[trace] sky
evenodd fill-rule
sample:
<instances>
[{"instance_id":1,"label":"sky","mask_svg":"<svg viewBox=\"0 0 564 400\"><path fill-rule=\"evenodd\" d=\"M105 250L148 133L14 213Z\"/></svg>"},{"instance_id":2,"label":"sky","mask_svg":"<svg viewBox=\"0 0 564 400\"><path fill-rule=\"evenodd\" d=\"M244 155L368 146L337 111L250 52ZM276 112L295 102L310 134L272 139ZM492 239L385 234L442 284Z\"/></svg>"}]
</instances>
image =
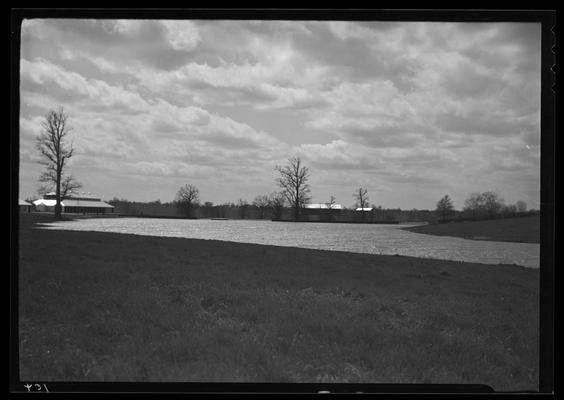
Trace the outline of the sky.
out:
<instances>
[{"instance_id":1,"label":"sky","mask_svg":"<svg viewBox=\"0 0 564 400\"><path fill-rule=\"evenodd\" d=\"M540 114L541 32L539 23L499 23L295 21L142 20L28 19L22 23L20 71L20 198L36 197L42 168L35 142L47 111L63 107L73 128L67 136L75 151L67 170L83 184L83 190L108 200L115 197L138 201L172 201L181 185L192 184L200 190L200 200L219 204L243 199L251 202L256 196L277 191L275 167L297 155L309 169L312 203L322 203L334 196L337 203L351 208L354 204L353 192L360 187L368 189L369 204L386 208L435 209L437 201L447 193L458 210L472 193L494 191L509 204L524 200L530 208L540 208Z\"/></svg>"}]
</instances>

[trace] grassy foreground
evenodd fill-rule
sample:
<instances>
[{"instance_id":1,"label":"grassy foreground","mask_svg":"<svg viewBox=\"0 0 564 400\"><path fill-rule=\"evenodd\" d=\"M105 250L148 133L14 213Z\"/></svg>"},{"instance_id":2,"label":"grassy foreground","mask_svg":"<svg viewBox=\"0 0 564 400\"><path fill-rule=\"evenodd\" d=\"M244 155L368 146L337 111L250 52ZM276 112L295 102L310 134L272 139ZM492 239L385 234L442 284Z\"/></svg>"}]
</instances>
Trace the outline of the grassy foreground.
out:
<instances>
[{"instance_id":1,"label":"grassy foreground","mask_svg":"<svg viewBox=\"0 0 564 400\"><path fill-rule=\"evenodd\" d=\"M435 224L404 228L412 232L443 236L451 236L472 239L515 242L534 243L540 243L540 219L539 215L532 215L532 216L491 220Z\"/></svg>"},{"instance_id":2,"label":"grassy foreground","mask_svg":"<svg viewBox=\"0 0 564 400\"><path fill-rule=\"evenodd\" d=\"M30 216L23 216L20 237L19 293L20 363L22 381L189 381L423 383L484 383L498 390L536 390L538 386L538 306L539 270L510 266L495 266L394 256L358 254L213 241L88 232L34 230Z\"/></svg>"}]
</instances>

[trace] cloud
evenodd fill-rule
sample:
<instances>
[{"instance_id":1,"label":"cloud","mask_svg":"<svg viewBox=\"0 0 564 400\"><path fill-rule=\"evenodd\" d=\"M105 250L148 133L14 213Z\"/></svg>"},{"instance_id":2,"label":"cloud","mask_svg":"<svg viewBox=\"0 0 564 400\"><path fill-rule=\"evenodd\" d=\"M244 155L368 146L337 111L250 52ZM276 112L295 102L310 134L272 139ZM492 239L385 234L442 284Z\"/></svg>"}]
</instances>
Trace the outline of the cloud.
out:
<instances>
[{"instance_id":1,"label":"cloud","mask_svg":"<svg viewBox=\"0 0 564 400\"><path fill-rule=\"evenodd\" d=\"M201 39L199 32L195 24L190 21L168 20L170 21L162 21L167 33L167 38L173 49L181 51L190 51L196 48Z\"/></svg>"},{"instance_id":2,"label":"cloud","mask_svg":"<svg viewBox=\"0 0 564 400\"><path fill-rule=\"evenodd\" d=\"M63 105L72 115L74 142L80 151L72 165L92 182L103 182L100 171L125 186L133 198L157 193L157 186L169 191L185 177L204 187L214 203L247 195L243 190L274 191L274 165L297 153L312 167L313 197L333 194L350 199L350 185L365 184L387 196L382 198L400 204L426 202L434 207L433 194L452 190L451 198L464 196L467 189L482 191L481 186L530 195L538 185L540 150L540 24L486 23L479 24L376 21L324 21L104 20L45 19L24 21L22 26L21 77L21 158L24 177L35 176L32 144L37 125L48 109ZM148 175L154 188L142 188L143 179L132 179L137 175ZM536 199L523 199L533 206ZM221 189L209 182L221 182Z\"/></svg>"},{"instance_id":3,"label":"cloud","mask_svg":"<svg viewBox=\"0 0 564 400\"><path fill-rule=\"evenodd\" d=\"M371 159L367 156L366 152L362 151L360 147L355 144L348 143L339 139L324 145L318 144L304 144L299 147L299 155L310 162L315 167L328 170L358 170L367 169L374 170L377 166L376 159Z\"/></svg>"},{"instance_id":4,"label":"cloud","mask_svg":"<svg viewBox=\"0 0 564 400\"><path fill-rule=\"evenodd\" d=\"M130 38L138 35L141 31L143 27L143 21L135 20L125 20L105 20L101 21L102 28L112 35L117 35ZM93 24L96 24L96 21L92 21Z\"/></svg>"},{"instance_id":5,"label":"cloud","mask_svg":"<svg viewBox=\"0 0 564 400\"><path fill-rule=\"evenodd\" d=\"M189 63L174 71L139 71L138 75L143 77L142 82L150 91L168 91L170 96L177 101L186 94L187 89L192 89L196 93L191 97L200 104L222 104L227 105L242 104L248 104L258 109L316 107L325 104L325 100L321 96L316 86L320 78L327 72L326 68L319 66L306 67L299 73L289 60L279 61L282 57L252 64L247 61L240 64L224 62L220 65L213 67L207 64Z\"/></svg>"},{"instance_id":6,"label":"cloud","mask_svg":"<svg viewBox=\"0 0 564 400\"><path fill-rule=\"evenodd\" d=\"M176 22L172 21L144 20L91 20L69 19L46 19L37 21L34 25L22 25L22 37L26 38L21 54L28 59L28 48L36 55L47 56L36 44L41 44L48 47L51 43L45 43L48 39L54 42L79 49L84 54L101 55L105 58L115 60L118 68L131 67L139 64L162 70L172 70L182 65L192 56L190 51L198 42L198 32L193 22L187 21Z\"/></svg>"},{"instance_id":7,"label":"cloud","mask_svg":"<svg viewBox=\"0 0 564 400\"><path fill-rule=\"evenodd\" d=\"M428 133L429 128L419 120L415 107L400 92L390 81L377 81L359 84L347 82L340 85L327 92L325 96L329 105L328 109L315 110L309 114L309 118L304 125L308 127L337 133L343 140L376 147L403 146L411 146L417 143L423 134Z\"/></svg>"},{"instance_id":8,"label":"cloud","mask_svg":"<svg viewBox=\"0 0 564 400\"><path fill-rule=\"evenodd\" d=\"M361 41L370 40L377 40L378 35L374 30L366 26L367 25L352 24L346 21L330 21L327 23L330 32L338 39L344 41L352 39L363 40Z\"/></svg>"},{"instance_id":9,"label":"cloud","mask_svg":"<svg viewBox=\"0 0 564 400\"><path fill-rule=\"evenodd\" d=\"M246 124L239 123L229 118L224 118L214 117L209 125L198 137L199 139L224 148L260 148L264 147L269 148L278 144L279 142L265 133L256 131Z\"/></svg>"},{"instance_id":10,"label":"cloud","mask_svg":"<svg viewBox=\"0 0 564 400\"><path fill-rule=\"evenodd\" d=\"M462 116L449 113L450 114L439 115L437 118L437 125L447 131L452 132L458 132L470 134L481 134L501 136L515 133L519 128L519 122L500 118L495 118L495 116L486 116L478 114L467 116Z\"/></svg>"},{"instance_id":11,"label":"cloud","mask_svg":"<svg viewBox=\"0 0 564 400\"><path fill-rule=\"evenodd\" d=\"M119 86L108 85L105 81L84 78L81 74L67 70L46 60L39 59L32 62L22 59L20 65L22 88L34 92L48 91L53 95L57 96L61 100L83 100L88 102L90 107L101 110L117 109L123 112L140 113L147 110L148 104L136 93L131 92Z\"/></svg>"}]
</instances>

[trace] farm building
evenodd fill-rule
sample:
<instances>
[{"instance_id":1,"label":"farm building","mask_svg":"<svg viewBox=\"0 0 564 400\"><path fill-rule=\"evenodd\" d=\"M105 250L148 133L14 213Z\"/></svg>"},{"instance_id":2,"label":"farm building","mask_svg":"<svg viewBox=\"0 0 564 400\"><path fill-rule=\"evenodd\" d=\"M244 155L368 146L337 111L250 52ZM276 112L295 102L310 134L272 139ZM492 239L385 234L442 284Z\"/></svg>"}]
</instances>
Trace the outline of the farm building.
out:
<instances>
[{"instance_id":1,"label":"farm building","mask_svg":"<svg viewBox=\"0 0 564 400\"><path fill-rule=\"evenodd\" d=\"M72 194L63 198L61 202L62 208L62 212L67 213L94 214L98 214L113 213L114 207L98 198L87 195ZM44 195L42 199L34 201L35 208L39 211L54 211L55 203L56 205L55 193L51 192Z\"/></svg>"},{"instance_id":2,"label":"farm building","mask_svg":"<svg viewBox=\"0 0 564 400\"><path fill-rule=\"evenodd\" d=\"M320 203L314 203L312 204L307 204L303 207L310 210L341 210L343 209L342 205L338 204Z\"/></svg>"},{"instance_id":3,"label":"farm building","mask_svg":"<svg viewBox=\"0 0 564 400\"><path fill-rule=\"evenodd\" d=\"M308 204L304 205L303 215L310 221L315 221L332 220L336 216L340 215L340 214L343 209L342 205L338 204L318 203Z\"/></svg>"},{"instance_id":4,"label":"farm building","mask_svg":"<svg viewBox=\"0 0 564 400\"><path fill-rule=\"evenodd\" d=\"M31 212L32 206L32 204L24 200L19 199L19 211L22 212L27 213Z\"/></svg>"}]
</instances>

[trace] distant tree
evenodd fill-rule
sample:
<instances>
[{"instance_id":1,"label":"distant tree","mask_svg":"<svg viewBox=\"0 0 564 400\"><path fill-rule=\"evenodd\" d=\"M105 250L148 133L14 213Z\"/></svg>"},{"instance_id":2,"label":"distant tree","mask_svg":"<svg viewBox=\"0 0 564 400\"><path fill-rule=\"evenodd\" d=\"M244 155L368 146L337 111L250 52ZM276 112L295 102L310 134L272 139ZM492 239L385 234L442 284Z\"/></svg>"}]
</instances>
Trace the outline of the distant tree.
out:
<instances>
[{"instance_id":1,"label":"distant tree","mask_svg":"<svg viewBox=\"0 0 564 400\"><path fill-rule=\"evenodd\" d=\"M481 194L473 193L465 202L464 211L471 214L473 218L486 216L492 218L499 214L504 206L504 201L495 192L489 191Z\"/></svg>"},{"instance_id":2,"label":"distant tree","mask_svg":"<svg viewBox=\"0 0 564 400\"><path fill-rule=\"evenodd\" d=\"M274 192L269 195L269 206L272 211L272 219L278 220L281 219L285 204L285 197L283 193L278 192Z\"/></svg>"},{"instance_id":3,"label":"distant tree","mask_svg":"<svg viewBox=\"0 0 564 400\"><path fill-rule=\"evenodd\" d=\"M517 212L521 213L525 213L527 210L527 205L525 201L519 200L516 204Z\"/></svg>"},{"instance_id":4,"label":"distant tree","mask_svg":"<svg viewBox=\"0 0 564 400\"><path fill-rule=\"evenodd\" d=\"M220 218L226 218L228 209L228 206L225 204L221 204L223 205L216 206L216 213L215 215Z\"/></svg>"},{"instance_id":5,"label":"distant tree","mask_svg":"<svg viewBox=\"0 0 564 400\"><path fill-rule=\"evenodd\" d=\"M375 215L377 220L382 220L383 218L383 210L381 205L377 205L379 206L373 208L374 211L373 211Z\"/></svg>"},{"instance_id":6,"label":"distant tree","mask_svg":"<svg viewBox=\"0 0 564 400\"><path fill-rule=\"evenodd\" d=\"M83 186L70 175L65 175L68 160L73 156L74 150L72 144L67 144L67 136L71 129L68 123L68 116L62 107L56 111L52 110L48 112L41 124L42 130L36 141L36 147L39 151L42 157L39 163L45 167L44 172L40 175L39 181L48 184L43 190L55 190L55 202L54 213L55 218L60 219L62 211L61 200L74 190Z\"/></svg>"},{"instance_id":7,"label":"distant tree","mask_svg":"<svg viewBox=\"0 0 564 400\"><path fill-rule=\"evenodd\" d=\"M203 214L205 218L209 218L214 217L214 212L213 203L209 201L207 201L203 204L202 208Z\"/></svg>"},{"instance_id":8,"label":"distant tree","mask_svg":"<svg viewBox=\"0 0 564 400\"><path fill-rule=\"evenodd\" d=\"M362 213L361 215L362 217L363 222L365 213L364 209L368 207L369 205L368 200L367 189L365 188L360 187L360 188L356 190L353 194L354 199L355 197L357 207L358 207L362 208Z\"/></svg>"},{"instance_id":9,"label":"distant tree","mask_svg":"<svg viewBox=\"0 0 564 400\"><path fill-rule=\"evenodd\" d=\"M472 218L475 218L480 215L483 201L482 200L481 194L477 193L472 193L469 198L465 200L465 204L464 211L471 214Z\"/></svg>"},{"instance_id":10,"label":"distant tree","mask_svg":"<svg viewBox=\"0 0 564 400\"><path fill-rule=\"evenodd\" d=\"M194 186L190 184L186 184L179 189L176 195L175 204L182 214L188 217L193 217L194 209L198 206L199 202L199 190Z\"/></svg>"},{"instance_id":11,"label":"distant tree","mask_svg":"<svg viewBox=\"0 0 564 400\"><path fill-rule=\"evenodd\" d=\"M517 214L517 206L513 204L510 204L503 207L502 212L502 214L508 215L510 215L508 216Z\"/></svg>"},{"instance_id":12,"label":"distant tree","mask_svg":"<svg viewBox=\"0 0 564 400\"><path fill-rule=\"evenodd\" d=\"M249 205L247 201L243 199L239 199L237 204L239 216L239 218L244 219L246 218Z\"/></svg>"},{"instance_id":13,"label":"distant tree","mask_svg":"<svg viewBox=\"0 0 564 400\"><path fill-rule=\"evenodd\" d=\"M353 194L353 196L356 201L356 206L362 208L367 208L369 204L368 201L367 189L365 188L360 187L360 188L356 190Z\"/></svg>"},{"instance_id":14,"label":"distant tree","mask_svg":"<svg viewBox=\"0 0 564 400\"><path fill-rule=\"evenodd\" d=\"M333 213L333 207L336 203L336 199L335 196L330 196L330 200L324 204L329 208L328 214L328 218L331 222L332 221L334 216Z\"/></svg>"},{"instance_id":15,"label":"distant tree","mask_svg":"<svg viewBox=\"0 0 564 400\"><path fill-rule=\"evenodd\" d=\"M489 191L482 193L483 205L484 209L486 213L489 217L495 217L500 211L504 205L504 200L499 197L497 193Z\"/></svg>"},{"instance_id":16,"label":"distant tree","mask_svg":"<svg viewBox=\"0 0 564 400\"><path fill-rule=\"evenodd\" d=\"M310 191L310 188L308 184L309 174L309 169L302 165L302 160L298 157L293 157L288 160L288 164L284 166L276 166L275 170L279 172L280 176L277 180L277 182L282 189L283 194L293 210L294 221L299 221L301 209L310 199L309 195Z\"/></svg>"},{"instance_id":17,"label":"distant tree","mask_svg":"<svg viewBox=\"0 0 564 400\"><path fill-rule=\"evenodd\" d=\"M254 198L252 205L253 204L258 210L260 219L264 219L265 217L266 212L270 206L270 199L268 195L259 195Z\"/></svg>"},{"instance_id":18,"label":"distant tree","mask_svg":"<svg viewBox=\"0 0 564 400\"><path fill-rule=\"evenodd\" d=\"M449 215L453 214L454 208L452 201L448 195L446 195L438 201L436 207L436 212L439 216L439 218L443 221L447 219Z\"/></svg>"}]
</instances>

